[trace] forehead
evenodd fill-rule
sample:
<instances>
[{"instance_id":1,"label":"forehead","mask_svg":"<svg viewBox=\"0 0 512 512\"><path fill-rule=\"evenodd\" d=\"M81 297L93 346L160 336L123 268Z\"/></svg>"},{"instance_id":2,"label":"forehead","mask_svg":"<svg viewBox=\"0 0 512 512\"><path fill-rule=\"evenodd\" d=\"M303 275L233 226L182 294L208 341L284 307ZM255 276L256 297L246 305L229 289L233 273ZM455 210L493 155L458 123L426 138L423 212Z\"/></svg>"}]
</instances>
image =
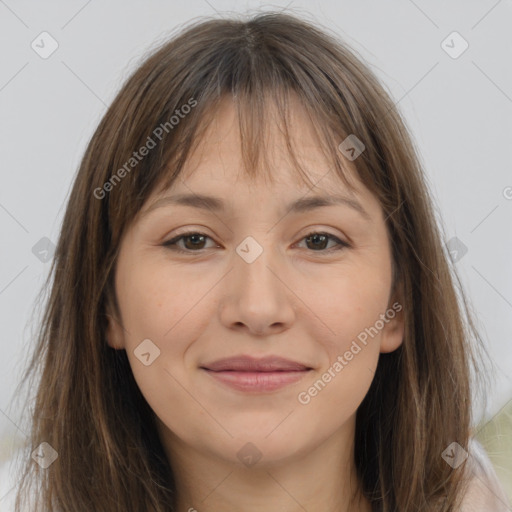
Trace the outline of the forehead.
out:
<instances>
[{"instance_id":1,"label":"forehead","mask_svg":"<svg viewBox=\"0 0 512 512\"><path fill-rule=\"evenodd\" d=\"M289 110L283 130L283 120L273 104L268 105L263 117L256 116L257 122L263 125L263 131L257 131L262 138L245 142L252 148L264 153L250 173L244 164L243 133L253 134L259 127L253 125L244 133L244 122L253 123L251 106L241 102L237 106L231 97L226 97L211 111L198 136L178 176L171 185L163 183L147 200L138 215L143 217L160 205L179 204L221 211L248 210L249 205L255 213L263 213L262 208L280 212L286 204L298 212L308 211L313 208L341 202L357 210L370 222L382 220L382 209L378 200L360 180L354 163L344 158L338 150L338 141L334 135L331 140L320 141L308 112L294 96L290 95L288 104ZM329 158L324 144L332 144L337 163L343 168L343 178L333 162Z\"/></svg>"},{"instance_id":2,"label":"forehead","mask_svg":"<svg viewBox=\"0 0 512 512\"><path fill-rule=\"evenodd\" d=\"M242 139L239 116L249 115L245 110L238 111L230 97L224 98L216 109L211 122L187 159L179 178L190 186L196 185L227 183L231 185L240 184L250 187L266 187L270 189L287 188L291 187L306 191L314 187L325 191L336 190L349 191L322 150L321 142L312 126L311 119L295 94L290 94L288 99L289 117L285 131L275 107L271 102L267 102L264 127L260 127L261 138L259 166L253 176L245 170L242 155ZM354 188L361 189L354 163L343 159L345 174ZM290 150L299 163L300 170L291 157ZM337 144L334 138L326 143ZM248 120L241 119L242 124ZM171 188L179 188L178 184Z\"/></svg>"}]
</instances>

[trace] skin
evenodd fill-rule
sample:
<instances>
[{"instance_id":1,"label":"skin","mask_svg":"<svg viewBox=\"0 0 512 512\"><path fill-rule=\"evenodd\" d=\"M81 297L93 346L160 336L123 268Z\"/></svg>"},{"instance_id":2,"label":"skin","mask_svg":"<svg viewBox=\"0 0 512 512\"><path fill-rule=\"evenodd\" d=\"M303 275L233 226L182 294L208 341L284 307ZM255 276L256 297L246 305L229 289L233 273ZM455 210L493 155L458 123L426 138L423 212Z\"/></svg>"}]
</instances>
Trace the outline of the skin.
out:
<instances>
[{"instance_id":1,"label":"skin","mask_svg":"<svg viewBox=\"0 0 512 512\"><path fill-rule=\"evenodd\" d=\"M361 494L353 460L356 411L370 387L380 353L396 350L403 340L403 313L398 313L354 356L308 404L299 403L297 394L308 390L349 348L358 335L377 321L400 297L392 296L391 248L381 208L376 198L357 180L351 163L344 159L358 191L351 195L339 177L329 170L329 165L315 141L308 119L298 104L294 105L292 127L296 153L315 186L313 190L296 178L279 130L271 128L274 185L260 178L252 182L243 174L237 117L231 103L225 100L197 151L191 156L180 179L170 189L152 194L123 238L116 268L115 283L121 318L110 317L107 337L110 347L126 350L137 383L156 416L158 430L177 481L177 510L198 512L276 510L289 511L370 511L369 502L363 497L349 505L350 496ZM237 354L284 356L314 368L301 380L271 393L246 393L228 388L198 367L202 364ZM294 199L337 192L356 198L371 218L367 220L351 207L340 204L286 216L283 207ZM225 213L169 204L150 210L157 199L179 192L214 195L227 201ZM264 250L250 265L236 253L236 247L248 236L252 236ZM143 339L151 339L161 354L146 367L133 352ZM188 230L208 235L204 240L181 239L176 245L189 253L180 254L161 244ZM236 454L250 441L262 456L255 465L245 466ZM311 232L326 232L352 245L335 252L336 241L307 241Z\"/></svg>"}]
</instances>

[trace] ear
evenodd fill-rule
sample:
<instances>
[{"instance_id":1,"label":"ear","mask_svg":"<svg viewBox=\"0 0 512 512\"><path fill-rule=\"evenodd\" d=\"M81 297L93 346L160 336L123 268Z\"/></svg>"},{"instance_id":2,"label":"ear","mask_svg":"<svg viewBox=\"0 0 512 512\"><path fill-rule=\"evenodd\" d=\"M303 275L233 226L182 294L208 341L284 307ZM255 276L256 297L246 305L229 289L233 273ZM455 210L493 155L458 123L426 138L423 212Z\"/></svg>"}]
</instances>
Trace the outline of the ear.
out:
<instances>
[{"instance_id":1,"label":"ear","mask_svg":"<svg viewBox=\"0 0 512 512\"><path fill-rule=\"evenodd\" d=\"M395 292L389 302L385 315L384 326L382 330L380 350L381 353L389 353L395 351L403 342L405 328L403 298L403 291L401 285L398 285L396 294Z\"/></svg>"},{"instance_id":2,"label":"ear","mask_svg":"<svg viewBox=\"0 0 512 512\"><path fill-rule=\"evenodd\" d=\"M123 328L118 320L111 314L107 312L108 327L107 325L106 337L108 345L112 348L119 350L125 348L125 341L124 332Z\"/></svg>"},{"instance_id":3,"label":"ear","mask_svg":"<svg viewBox=\"0 0 512 512\"><path fill-rule=\"evenodd\" d=\"M108 294L106 310L106 315L108 323L106 331L106 339L109 346L117 350L125 349L125 342L124 329L119 319L118 321L118 308L113 303L111 294Z\"/></svg>"}]
</instances>

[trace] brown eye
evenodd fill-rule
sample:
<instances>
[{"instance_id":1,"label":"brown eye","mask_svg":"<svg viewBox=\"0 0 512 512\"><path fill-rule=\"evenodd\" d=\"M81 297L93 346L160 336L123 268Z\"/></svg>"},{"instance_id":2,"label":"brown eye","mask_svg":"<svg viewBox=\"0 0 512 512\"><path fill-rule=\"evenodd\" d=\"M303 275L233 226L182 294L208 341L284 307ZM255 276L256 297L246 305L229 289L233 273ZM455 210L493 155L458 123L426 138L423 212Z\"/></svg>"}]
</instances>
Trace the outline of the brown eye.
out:
<instances>
[{"instance_id":1,"label":"brown eye","mask_svg":"<svg viewBox=\"0 0 512 512\"><path fill-rule=\"evenodd\" d=\"M318 234L312 234L305 238L307 244L311 243L314 249L314 250L319 249L325 249L328 244L329 238L327 235L316 233Z\"/></svg>"},{"instance_id":2,"label":"brown eye","mask_svg":"<svg viewBox=\"0 0 512 512\"><path fill-rule=\"evenodd\" d=\"M188 249L203 249L204 247L205 239L208 238L203 235L199 234L191 234L193 235L189 235L182 237L184 241L185 247ZM190 241L190 244L186 243Z\"/></svg>"},{"instance_id":3,"label":"brown eye","mask_svg":"<svg viewBox=\"0 0 512 512\"><path fill-rule=\"evenodd\" d=\"M205 240L211 238L206 235L202 233L194 232L187 232L189 233L184 233L166 242L162 245L171 249L176 250L182 252L197 252L204 249ZM183 240L184 245L184 249L177 244Z\"/></svg>"},{"instance_id":4,"label":"brown eye","mask_svg":"<svg viewBox=\"0 0 512 512\"><path fill-rule=\"evenodd\" d=\"M349 246L349 244L332 235L328 233L316 232L312 232L302 239L306 241L306 245L314 251L319 252L329 252L332 250L338 250ZM329 240L335 241L336 246L325 250L328 244Z\"/></svg>"},{"instance_id":5,"label":"brown eye","mask_svg":"<svg viewBox=\"0 0 512 512\"><path fill-rule=\"evenodd\" d=\"M205 246L206 240L212 238L200 232L186 232L162 244L165 247L178 252L185 253L199 252L207 248ZM327 253L349 247L349 244L328 233L318 232L312 232L302 239L306 241L307 248L315 252L320 252ZM335 246L327 249L329 241L335 242ZM179 246L179 242L183 242L183 246Z\"/></svg>"}]
</instances>

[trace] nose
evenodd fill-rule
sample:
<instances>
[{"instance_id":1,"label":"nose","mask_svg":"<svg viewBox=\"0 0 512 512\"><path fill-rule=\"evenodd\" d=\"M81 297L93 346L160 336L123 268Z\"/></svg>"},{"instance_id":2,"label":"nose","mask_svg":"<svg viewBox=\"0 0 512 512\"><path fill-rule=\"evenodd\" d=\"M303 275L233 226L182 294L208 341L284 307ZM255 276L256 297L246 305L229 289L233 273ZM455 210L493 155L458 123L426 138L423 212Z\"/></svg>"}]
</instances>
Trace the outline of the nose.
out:
<instances>
[{"instance_id":1,"label":"nose","mask_svg":"<svg viewBox=\"0 0 512 512\"><path fill-rule=\"evenodd\" d=\"M234 258L234 266L225 278L221 303L220 318L222 323L228 328L247 332L254 335L261 336L278 333L289 328L294 321L295 313L293 306L295 297L291 283L287 281L287 272L282 266L282 261L270 248L266 248L252 261L236 254Z\"/></svg>"}]
</instances>

